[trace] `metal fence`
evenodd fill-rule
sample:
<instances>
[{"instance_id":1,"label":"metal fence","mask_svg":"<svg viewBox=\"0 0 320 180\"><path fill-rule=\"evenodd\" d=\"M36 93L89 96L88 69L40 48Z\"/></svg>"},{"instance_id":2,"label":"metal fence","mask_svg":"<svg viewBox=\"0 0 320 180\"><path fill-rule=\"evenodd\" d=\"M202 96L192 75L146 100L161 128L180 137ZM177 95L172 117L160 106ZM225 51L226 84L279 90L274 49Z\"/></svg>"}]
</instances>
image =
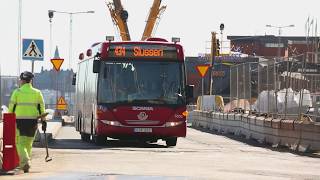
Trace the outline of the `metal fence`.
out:
<instances>
[{"instance_id":1,"label":"metal fence","mask_svg":"<svg viewBox=\"0 0 320 180\"><path fill-rule=\"evenodd\" d=\"M320 121L320 64L309 63L305 54L293 57L285 58L280 60L270 59L262 59L257 63L248 63L236 65L230 68L230 85L231 111L239 110L262 115L283 118L289 118L300 119L303 115L307 115L314 121Z\"/></svg>"}]
</instances>

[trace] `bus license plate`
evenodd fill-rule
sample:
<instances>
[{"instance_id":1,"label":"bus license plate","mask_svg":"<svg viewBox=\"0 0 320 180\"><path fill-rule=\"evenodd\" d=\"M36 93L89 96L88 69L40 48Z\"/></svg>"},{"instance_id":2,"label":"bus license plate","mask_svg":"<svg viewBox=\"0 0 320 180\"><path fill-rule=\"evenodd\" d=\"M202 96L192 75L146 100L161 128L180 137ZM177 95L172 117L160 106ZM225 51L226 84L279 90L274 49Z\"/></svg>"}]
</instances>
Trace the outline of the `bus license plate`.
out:
<instances>
[{"instance_id":1,"label":"bus license plate","mask_svg":"<svg viewBox=\"0 0 320 180\"><path fill-rule=\"evenodd\" d=\"M140 132L147 133L151 133L152 132L152 128L134 128L134 132Z\"/></svg>"}]
</instances>

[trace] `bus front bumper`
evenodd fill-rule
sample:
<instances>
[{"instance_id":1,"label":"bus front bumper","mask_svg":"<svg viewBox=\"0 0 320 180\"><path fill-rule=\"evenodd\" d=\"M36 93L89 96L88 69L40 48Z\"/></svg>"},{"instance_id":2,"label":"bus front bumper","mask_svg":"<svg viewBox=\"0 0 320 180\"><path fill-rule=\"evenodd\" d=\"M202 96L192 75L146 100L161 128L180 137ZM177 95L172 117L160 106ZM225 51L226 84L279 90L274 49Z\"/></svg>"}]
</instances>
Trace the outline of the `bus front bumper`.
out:
<instances>
[{"instance_id":1,"label":"bus front bumper","mask_svg":"<svg viewBox=\"0 0 320 180\"><path fill-rule=\"evenodd\" d=\"M126 136L135 137L155 137L159 138L168 137L185 137L186 135L186 122L179 122L179 124L176 124L170 123L175 126L131 126L126 126L120 125L116 123L108 123L101 121L103 120L99 120L97 121L96 132L97 134L106 136L111 137L128 137Z\"/></svg>"}]
</instances>

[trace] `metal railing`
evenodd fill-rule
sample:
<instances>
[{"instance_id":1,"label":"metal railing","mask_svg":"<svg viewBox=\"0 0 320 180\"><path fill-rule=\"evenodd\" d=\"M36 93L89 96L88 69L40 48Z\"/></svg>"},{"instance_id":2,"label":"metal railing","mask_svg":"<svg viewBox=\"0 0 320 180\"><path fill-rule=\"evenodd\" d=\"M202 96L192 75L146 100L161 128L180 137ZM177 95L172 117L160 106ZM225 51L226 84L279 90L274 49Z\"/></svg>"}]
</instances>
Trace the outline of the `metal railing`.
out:
<instances>
[{"instance_id":1,"label":"metal railing","mask_svg":"<svg viewBox=\"0 0 320 180\"><path fill-rule=\"evenodd\" d=\"M320 64L309 63L307 55L302 54L302 55L286 58L280 60L270 59L262 59L257 63L248 63L236 65L230 68L230 86L231 110L240 110L261 115L283 118L289 118L300 119L305 115L309 116L314 121L320 121Z\"/></svg>"}]
</instances>

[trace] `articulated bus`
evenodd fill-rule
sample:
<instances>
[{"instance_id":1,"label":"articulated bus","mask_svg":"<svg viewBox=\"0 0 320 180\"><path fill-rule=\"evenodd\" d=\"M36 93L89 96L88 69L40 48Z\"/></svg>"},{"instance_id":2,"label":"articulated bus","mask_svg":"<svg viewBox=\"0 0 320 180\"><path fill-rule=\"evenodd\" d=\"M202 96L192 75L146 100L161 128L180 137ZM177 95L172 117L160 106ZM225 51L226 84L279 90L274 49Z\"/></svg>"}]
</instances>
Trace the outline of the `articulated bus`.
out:
<instances>
[{"instance_id":1,"label":"articulated bus","mask_svg":"<svg viewBox=\"0 0 320 180\"><path fill-rule=\"evenodd\" d=\"M107 138L118 139L134 139L145 142L156 142L161 139L166 142L167 147L176 145L177 141L177 137L186 137L186 104L193 95L193 86L186 84L186 78L184 60L183 47L175 42L171 43L161 38L151 38L146 41L130 42L118 42L108 41L95 44L87 51L86 55L80 54L80 60L76 79L74 83L76 86L76 119L75 124L76 130L80 132L82 141L92 141L100 145L107 142Z\"/></svg>"}]
</instances>

